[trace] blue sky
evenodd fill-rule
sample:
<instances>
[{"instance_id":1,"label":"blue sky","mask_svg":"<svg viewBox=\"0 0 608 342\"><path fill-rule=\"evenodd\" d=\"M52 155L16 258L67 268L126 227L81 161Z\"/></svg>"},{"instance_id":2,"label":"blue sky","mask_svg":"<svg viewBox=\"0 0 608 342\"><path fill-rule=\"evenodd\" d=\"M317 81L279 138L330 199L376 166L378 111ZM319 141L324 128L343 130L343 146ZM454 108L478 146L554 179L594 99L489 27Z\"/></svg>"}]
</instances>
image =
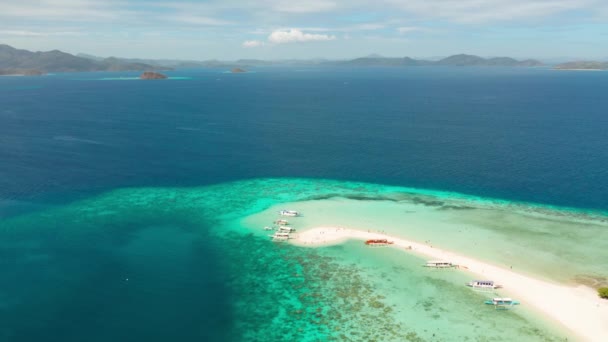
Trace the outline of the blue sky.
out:
<instances>
[{"instance_id":1,"label":"blue sky","mask_svg":"<svg viewBox=\"0 0 608 342\"><path fill-rule=\"evenodd\" d=\"M557 58L561 57L608 59L608 0L377 0L373 1L311 0L306 1L262 0L210 0L204 1L180 0L0 0L0 42L26 49L37 50L58 49L73 53L81 52L104 56L193 59L227 59L250 58L276 59L293 58L351 58L375 53L387 56L435 57L459 53L468 53L486 56L509 56L523 58Z\"/></svg>"}]
</instances>

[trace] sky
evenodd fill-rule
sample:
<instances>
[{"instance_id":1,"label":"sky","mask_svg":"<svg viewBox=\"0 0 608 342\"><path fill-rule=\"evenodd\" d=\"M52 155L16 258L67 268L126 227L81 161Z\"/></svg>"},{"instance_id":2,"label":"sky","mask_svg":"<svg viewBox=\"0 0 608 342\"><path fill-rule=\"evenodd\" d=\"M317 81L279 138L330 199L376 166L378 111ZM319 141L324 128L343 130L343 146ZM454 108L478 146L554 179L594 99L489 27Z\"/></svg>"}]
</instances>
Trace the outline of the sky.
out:
<instances>
[{"instance_id":1,"label":"sky","mask_svg":"<svg viewBox=\"0 0 608 342\"><path fill-rule=\"evenodd\" d=\"M344 59L376 54L393 57L435 58L460 53L468 53L487 57L496 56L548 59L572 58L608 60L608 0L307 0L200 0L0 0L0 43L35 51L60 50L72 53L85 53L100 56L183 59L196 60L216 59L231 60L246 58L272 59L315 58Z\"/></svg>"}]
</instances>

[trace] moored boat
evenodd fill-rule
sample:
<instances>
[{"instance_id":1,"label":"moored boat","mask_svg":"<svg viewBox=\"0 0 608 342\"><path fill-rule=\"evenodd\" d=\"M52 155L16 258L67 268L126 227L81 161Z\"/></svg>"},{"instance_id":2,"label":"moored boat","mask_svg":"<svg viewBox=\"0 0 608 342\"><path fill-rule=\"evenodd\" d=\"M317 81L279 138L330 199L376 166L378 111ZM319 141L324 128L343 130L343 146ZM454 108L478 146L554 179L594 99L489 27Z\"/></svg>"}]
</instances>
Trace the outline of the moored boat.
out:
<instances>
[{"instance_id":1,"label":"moored boat","mask_svg":"<svg viewBox=\"0 0 608 342\"><path fill-rule=\"evenodd\" d=\"M427 261L425 267L440 268L446 268L457 267L452 262L444 261L430 260L432 261Z\"/></svg>"},{"instance_id":2,"label":"moored boat","mask_svg":"<svg viewBox=\"0 0 608 342\"><path fill-rule=\"evenodd\" d=\"M286 226L280 226L278 229L279 233L280 232L290 233L295 232L295 228Z\"/></svg>"},{"instance_id":3,"label":"moored boat","mask_svg":"<svg viewBox=\"0 0 608 342\"><path fill-rule=\"evenodd\" d=\"M485 301L484 303L488 305L493 305L497 308L507 308L511 307L515 305L519 305L521 303L518 301L516 301L511 298L505 297L497 297Z\"/></svg>"},{"instance_id":4,"label":"moored boat","mask_svg":"<svg viewBox=\"0 0 608 342\"><path fill-rule=\"evenodd\" d=\"M280 219L274 222L274 223L280 226L290 225L288 221L283 219Z\"/></svg>"},{"instance_id":5,"label":"moored boat","mask_svg":"<svg viewBox=\"0 0 608 342\"><path fill-rule=\"evenodd\" d=\"M371 246L384 246L389 245L394 243L393 241L389 241L386 239L371 239L365 241L365 244Z\"/></svg>"},{"instance_id":6,"label":"moored boat","mask_svg":"<svg viewBox=\"0 0 608 342\"><path fill-rule=\"evenodd\" d=\"M300 213L298 211L292 210L282 210L278 213L282 216L286 216L295 217L300 216Z\"/></svg>"},{"instance_id":7,"label":"moored boat","mask_svg":"<svg viewBox=\"0 0 608 342\"><path fill-rule=\"evenodd\" d=\"M477 289L495 289L502 288L502 285L496 284L492 281L488 280L474 280L466 284L468 286Z\"/></svg>"},{"instance_id":8,"label":"moored boat","mask_svg":"<svg viewBox=\"0 0 608 342\"><path fill-rule=\"evenodd\" d=\"M274 234L269 236L273 238L273 241L285 241L289 239L290 238L290 234L285 232L277 232Z\"/></svg>"}]
</instances>

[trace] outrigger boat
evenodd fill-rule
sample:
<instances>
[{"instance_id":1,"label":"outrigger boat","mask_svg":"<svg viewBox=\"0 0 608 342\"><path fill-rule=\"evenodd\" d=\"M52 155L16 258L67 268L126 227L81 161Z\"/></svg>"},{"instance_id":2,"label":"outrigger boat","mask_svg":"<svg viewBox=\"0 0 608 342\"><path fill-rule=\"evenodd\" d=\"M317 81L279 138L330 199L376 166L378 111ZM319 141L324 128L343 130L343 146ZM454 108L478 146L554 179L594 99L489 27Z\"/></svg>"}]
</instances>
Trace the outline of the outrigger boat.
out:
<instances>
[{"instance_id":1,"label":"outrigger boat","mask_svg":"<svg viewBox=\"0 0 608 342\"><path fill-rule=\"evenodd\" d=\"M269 236L273 238L273 241L285 241L289 239L290 237L289 233L281 232L277 232L274 234Z\"/></svg>"},{"instance_id":2,"label":"outrigger boat","mask_svg":"<svg viewBox=\"0 0 608 342\"><path fill-rule=\"evenodd\" d=\"M497 289L502 288L502 285L496 284L492 281L488 280L474 280L470 282L465 285L476 289Z\"/></svg>"},{"instance_id":3,"label":"outrigger boat","mask_svg":"<svg viewBox=\"0 0 608 342\"><path fill-rule=\"evenodd\" d=\"M290 227L286 226L280 226L278 229L279 233L280 232L290 233L295 232L295 228Z\"/></svg>"},{"instance_id":4,"label":"outrigger boat","mask_svg":"<svg viewBox=\"0 0 608 342\"><path fill-rule=\"evenodd\" d=\"M369 246L386 246L394 243L393 241L389 241L386 239L372 239L364 241L366 242L364 243Z\"/></svg>"},{"instance_id":5,"label":"outrigger boat","mask_svg":"<svg viewBox=\"0 0 608 342\"><path fill-rule=\"evenodd\" d=\"M288 221L283 219L280 219L274 222L274 223L280 226L290 225Z\"/></svg>"},{"instance_id":6,"label":"outrigger boat","mask_svg":"<svg viewBox=\"0 0 608 342\"><path fill-rule=\"evenodd\" d=\"M264 229L264 230L269 231L274 230L274 228L269 226L265 226Z\"/></svg>"},{"instance_id":7,"label":"outrigger boat","mask_svg":"<svg viewBox=\"0 0 608 342\"><path fill-rule=\"evenodd\" d=\"M452 262L442 261L437 261L431 260L433 261L427 261L425 267L440 268L448 268L457 267Z\"/></svg>"},{"instance_id":8,"label":"outrigger boat","mask_svg":"<svg viewBox=\"0 0 608 342\"><path fill-rule=\"evenodd\" d=\"M518 301L516 301L511 298L506 298L496 297L498 298L493 298L490 300L486 300L484 303L488 305L494 305L496 309L508 309L514 306L514 305L518 305L521 303Z\"/></svg>"},{"instance_id":9,"label":"outrigger boat","mask_svg":"<svg viewBox=\"0 0 608 342\"><path fill-rule=\"evenodd\" d=\"M278 213L282 216L286 216L295 217L300 216L300 213L298 211L292 210L282 210Z\"/></svg>"}]
</instances>

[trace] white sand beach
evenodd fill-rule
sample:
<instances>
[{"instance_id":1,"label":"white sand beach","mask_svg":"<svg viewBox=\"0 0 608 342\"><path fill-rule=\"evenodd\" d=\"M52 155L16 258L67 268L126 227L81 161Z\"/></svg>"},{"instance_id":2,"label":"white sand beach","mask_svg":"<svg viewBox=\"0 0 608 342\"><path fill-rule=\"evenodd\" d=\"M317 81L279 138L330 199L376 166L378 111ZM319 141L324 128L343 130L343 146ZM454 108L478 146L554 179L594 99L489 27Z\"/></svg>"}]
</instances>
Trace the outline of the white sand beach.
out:
<instances>
[{"instance_id":1,"label":"white sand beach","mask_svg":"<svg viewBox=\"0 0 608 342\"><path fill-rule=\"evenodd\" d=\"M375 239L387 239L394 242L393 247L431 259L449 261L460 266L460 270L474 274L473 278L492 280L504 286L504 292L525 305L535 309L547 317L561 324L583 340L597 342L608 341L608 301L599 298L595 290L585 286L570 287L536 279L526 275L519 274L510 269L500 267L435 247L429 244L411 241L402 238L398 238L379 232L352 229L341 227L319 227L300 231L289 243L306 247L315 247L336 244L352 239L362 240Z\"/></svg>"}]
</instances>

